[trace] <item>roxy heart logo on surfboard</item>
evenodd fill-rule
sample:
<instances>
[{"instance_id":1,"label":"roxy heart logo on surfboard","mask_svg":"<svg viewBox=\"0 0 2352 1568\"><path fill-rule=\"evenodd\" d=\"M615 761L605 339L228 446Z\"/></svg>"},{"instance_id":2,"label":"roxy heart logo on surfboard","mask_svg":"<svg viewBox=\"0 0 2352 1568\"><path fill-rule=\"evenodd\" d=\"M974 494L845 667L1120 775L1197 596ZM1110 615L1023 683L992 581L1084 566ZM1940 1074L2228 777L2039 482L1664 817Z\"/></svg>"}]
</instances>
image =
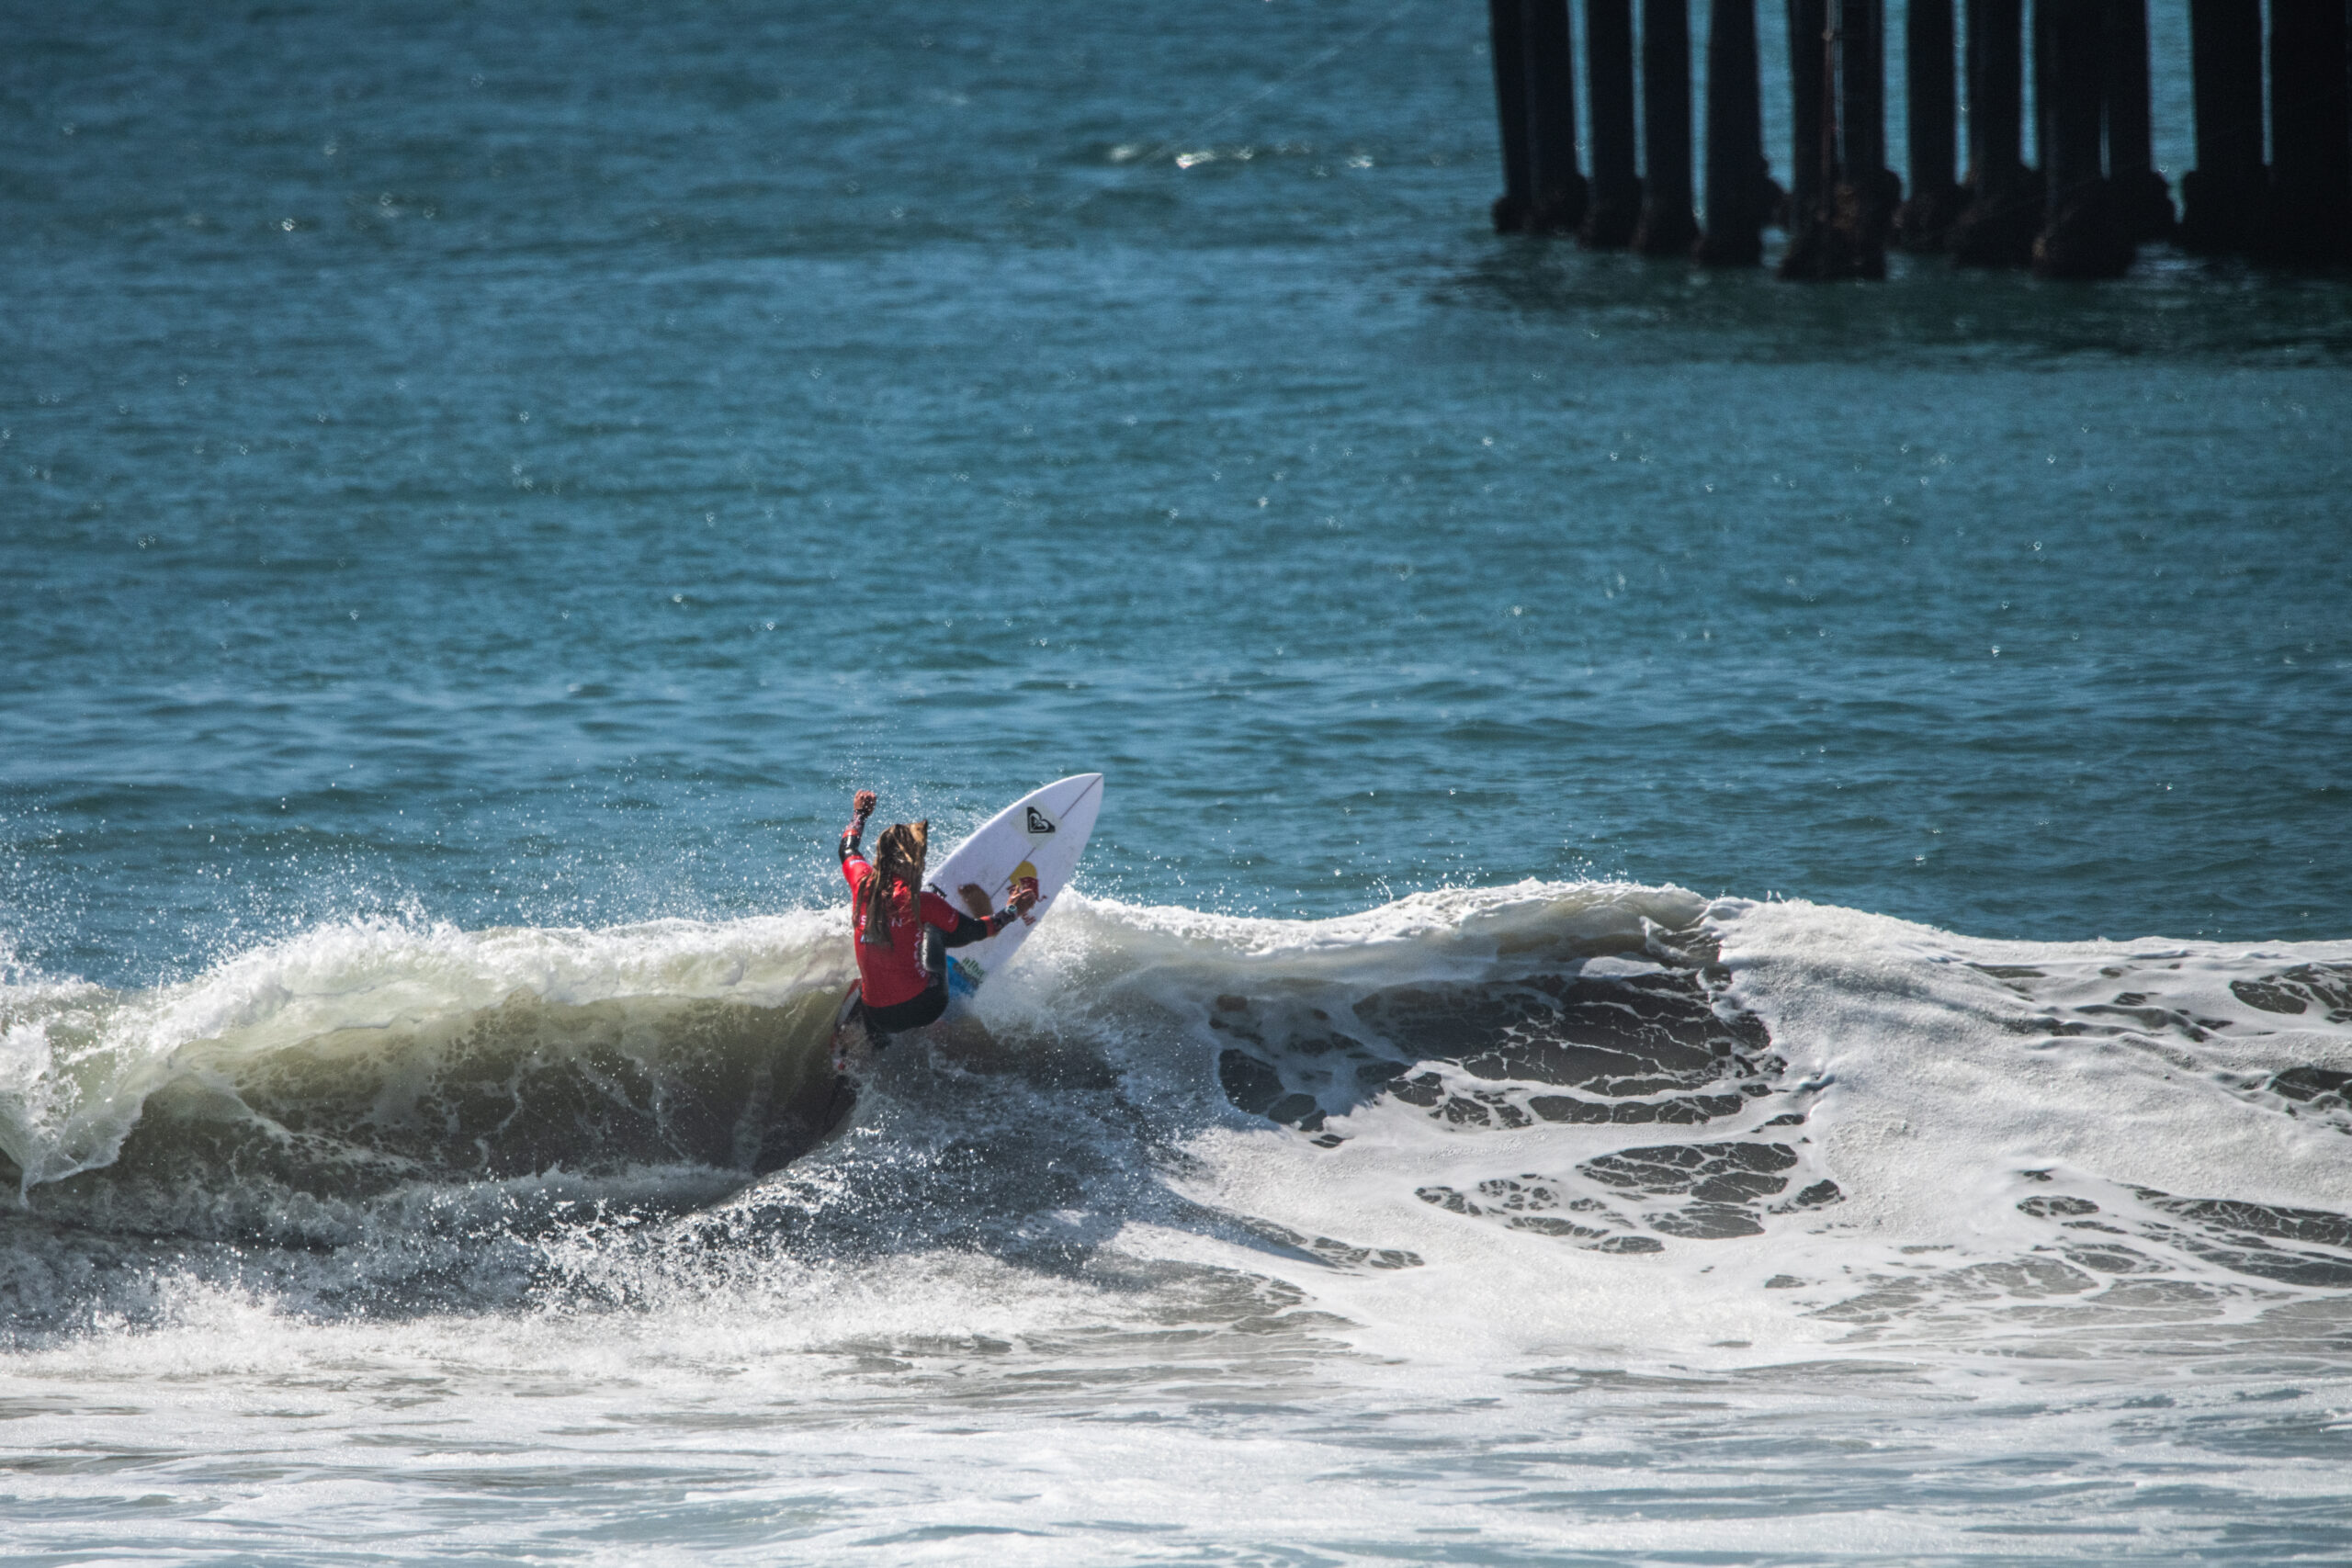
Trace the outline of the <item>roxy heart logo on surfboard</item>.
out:
<instances>
[{"instance_id":1,"label":"roxy heart logo on surfboard","mask_svg":"<svg viewBox=\"0 0 2352 1568\"><path fill-rule=\"evenodd\" d=\"M1057 824L1034 806L1026 806L1024 809L1026 814L1025 832L1032 837L1042 837L1057 832Z\"/></svg>"}]
</instances>

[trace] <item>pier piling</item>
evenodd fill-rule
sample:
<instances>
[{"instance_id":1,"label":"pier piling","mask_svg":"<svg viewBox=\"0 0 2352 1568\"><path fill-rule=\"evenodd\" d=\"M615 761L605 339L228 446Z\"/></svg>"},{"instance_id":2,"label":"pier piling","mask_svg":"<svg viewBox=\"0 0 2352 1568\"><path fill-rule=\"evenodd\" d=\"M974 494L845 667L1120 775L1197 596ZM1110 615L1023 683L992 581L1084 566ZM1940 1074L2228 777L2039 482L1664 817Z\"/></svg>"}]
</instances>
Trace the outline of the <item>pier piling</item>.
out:
<instances>
[{"instance_id":1,"label":"pier piling","mask_svg":"<svg viewBox=\"0 0 2352 1568\"><path fill-rule=\"evenodd\" d=\"M1588 0L1586 14L1588 85L1592 172L1589 204L1580 235L1583 244L1595 249L1623 248L1631 243L1642 211L1642 186L1635 168L1635 143L1632 0Z\"/></svg>"},{"instance_id":2,"label":"pier piling","mask_svg":"<svg viewBox=\"0 0 2352 1568\"><path fill-rule=\"evenodd\" d=\"M1707 49L1708 68L1705 139L1705 229L1693 253L1702 263L1713 265L1756 265L1761 261L1763 244L1761 232L1781 200L1781 191L1770 178L1762 143L1760 90L1755 0L1712 0Z\"/></svg>"},{"instance_id":3,"label":"pier piling","mask_svg":"<svg viewBox=\"0 0 2352 1568\"><path fill-rule=\"evenodd\" d=\"M1824 67L1826 51L1822 39L1825 24L1824 0L1785 0L1791 84L1791 152L1792 183L1783 209L1783 224L1791 240L1781 268L1784 276L1802 276L1796 269L1799 254L1817 245L1825 164L1834 164L1834 156L1826 156Z\"/></svg>"},{"instance_id":4,"label":"pier piling","mask_svg":"<svg viewBox=\"0 0 2352 1568\"><path fill-rule=\"evenodd\" d=\"M1905 16L1906 129L1909 150L1909 195L1896 215L1896 239L1906 249L1920 252L1942 251L1963 204L1957 171L1957 70L1953 0L1910 0Z\"/></svg>"},{"instance_id":5,"label":"pier piling","mask_svg":"<svg viewBox=\"0 0 2352 1568\"><path fill-rule=\"evenodd\" d=\"M1818 94L1819 107L1812 122L1819 140L1811 204L1792 203L1794 224L1780 273L1785 277L1823 280L1884 276L1886 249L1901 184L1883 165L1883 0L1790 0L1792 91L1802 97ZM1817 17L1824 26L1818 40L1808 48L1803 37ZM1795 118L1803 139L1805 116ZM1817 66L1807 58L1819 50Z\"/></svg>"},{"instance_id":6,"label":"pier piling","mask_svg":"<svg viewBox=\"0 0 2352 1568\"><path fill-rule=\"evenodd\" d=\"M2225 254L2256 248L2261 244L2266 177L2263 143L2263 83L2260 0L2189 0L2197 166L2182 178L2183 213L2179 239L2185 248L2206 254Z\"/></svg>"},{"instance_id":7,"label":"pier piling","mask_svg":"<svg viewBox=\"0 0 2352 1568\"><path fill-rule=\"evenodd\" d=\"M1521 0L1489 0L1489 51L1494 74L1505 188L1490 208L1493 224L1498 232L1515 232L1524 229L1532 204L1526 117L1524 25Z\"/></svg>"},{"instance_id":8,"label":"pier piling","mask_svg":"<svg viewBox=\"0 0 2352 1568\"><path fill-rule=\"evenodd\" d=\"M2177 226L2170 191L2154 165L2147 0L2108 0L2106 124L2109 180L2118 219L2127 238L2136 243L2169 238Z\"/></svg>"},{"instance_id":9,"label":"pier piling","mask_svg":"<svg viewBox=\"0 0 2352 1568\"><path fill-rule=\"evenodd\" d=\"M1792 187L1786 207L1789 241L1778 270L1783 278L1812 279L1838 276L1827 253L1832 234L1838 168L1835 42L1828 22L1828 0L1786 0L1792 106Z\"/></svg>"},{"instance_id":10,"label":"pier piling","mask_svg":"<svg viewBox=\"0 0 2352 1568\"><path fill-rule=\"evenodd\" d=\"M1518 0L1522 8L1525 59L1525 89L1531 208L1527 226L1530 232L1575 232L1585 216L1589 186L1577 164L1574 73L1566 0Z\"/></svg>"},{"instance_id":11,"label":"pier piling","mask_svg":"<svg viewBox=\"0 0 2352 1568\"><path fill-rule=\"evenodd\" d=\"M2346 0L2271 0L2271 130L2272 151L2268 259L2295 266L2314 266L2352 259L2352 116L2347 116Z\"/></svg>"},{"instance_id":12,"label":"pier piling","mask_svg":"<svg viewBox=\"0 0 2352 1568\"><path fill-rule=\"evenodd\" d=\"M2036 79L2047 84L2048 101L2041 113L2045 175L2048 185L2045 227L2034 244L2034 270L2038 276L2060 278L2099 278L2121 276L2133 260L2133 248L2121 225L2102 165L2102 133L2105 118L2107 0L2037 0L2037 46L2043 58Z\"/></svg>"},{"instance_id":13,"label":"pier piling","mask_svg":"<svg viewBox=\"0 0 2352 1568\"><path fill-rule=\"evenodd\" d=\"M1966 204L1950 236L1950 248L1958 265L1990 267L2022 267L2031 261L2033 240L2042 225L2041 182L2022 162L2023 88L2023 0L1967 0L1965 57L1968 110Z\"/></svg>"},{"instance_id":14,"label":"pier piling","mask_svg":"<svg viewBox=\"0 0 2352 1568\"><path fill-rule=\"evenodd\" d=\"M1691 62L1688 0L1644 0L1642 38L1644 160L1642 215L1634 238L1634 248L1650 256L1689 255L1699 236L1692 195Z\"/></svg>"},{"instance_id":15,"label":"pier piling","mask_svg":"<svg viewBox=\"0 0 2352 1568\"><path fill-rule=\"evenodd\" d=\"M1901 181L1885 165L1884 0L1840 0L1839 64L1842 124L1840 142L1842 175L1852 195L1840 202L1851 201L1856 245L1867 258L1868 276L1883 275L1884 254L1902 194Z\"/></svg>"}]
</instances>

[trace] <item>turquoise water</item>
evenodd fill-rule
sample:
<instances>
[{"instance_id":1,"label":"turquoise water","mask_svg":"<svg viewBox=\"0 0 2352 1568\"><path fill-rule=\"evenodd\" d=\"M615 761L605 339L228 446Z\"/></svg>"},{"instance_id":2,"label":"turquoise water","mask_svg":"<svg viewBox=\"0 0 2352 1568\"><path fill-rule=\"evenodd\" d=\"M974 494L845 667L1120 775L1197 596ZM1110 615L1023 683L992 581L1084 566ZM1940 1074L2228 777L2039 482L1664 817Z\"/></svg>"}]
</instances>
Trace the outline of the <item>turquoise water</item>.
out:
<instances>
[{"instance_id":1,"label":"turquoise water","mask_svg":"<svg viewBox=\"0 0 2352 1568\"><path fill-rule=\"evenodd\" d=\"M1600 874L1847 903L1987 934L2337 936L2347 873L2345 491L2352 300L2338 285L2213 275L2165 256L2104 290L1919 270L1885 288L1813 291L1494 239L1478 227L1494 173L1477 28L1442 6L1331 17L1264 3L1176 32L1040 8L952 27L869 12L707 11L662 28L564 11L306 11L168 26L130 8L40 38L11 84L23 143L5 243L17 298L6 351L10 922L23 958L70 973L139 978L203 962L254 930L415 903L467 924L750 912L820 896L827 839L854 784L961 822L1039 779L1100 766L1125 785L1095 852L1103 887L1218 908L1325 915L1430 885ZM1287 85L1282 64L1344 38L1342 53Z\"/></svg>"},{"instance_id":2,"label":"turquoise water","mask_svg":"<svg viewBox=\"0 0 2352 1568\"><path fill-rule=\"evenodd\" d=\"M1226 0L1204 9L536 6L11 8L0 316L0 1145L28 1194L7 1241L14 1532L59 1562L108 1542L299 1558L322 1541L264 1516L311 1484L368 1493L381 1560L641 1549L559 1475L588 1429L680 1541L749 1554L791 1540L910 1558L984 1529L1038 1561L1822 1561L2340 1552L2343 1337L2352 1253L2341 1129L2351 997L2351 288L2148 254L2121 284L2065 288L1898 261L1884 286L1811 289L1494 236L1491 91L1477 7ZM1080 904L968 1034L888 1067L849 1139L755 1180L814 1030L843 976L830 844L858 786L955 834L1049 777L1108 774ZM1711 1009L1770 1038L1608 1081L1617 1100L1749 1084L1597 1125L1476 1100L1479 1084L1587 1082L1479 1054L1585 994L1617 984L1661 1040ZM1779 1208L1794 1178L1720 1176L1751 1221L1629 1209L1577 1235L1510 1228L1536 1174L1609 1203L1625 1140L1749 1138L1788 1107L1822 1137L1792 1156L1846 1206ZM2035 1271L2094 1213L2151 1258L2063 1291ZM965 1419L1035 1456L1030 1509L990 1498ZM2043 1472L2071 1453L2095 1495L2161 1500L2075 1534ZM449 1430L412 1450L386 1422L413 1376ZM526 1477L470 1504L443 1440ZM1130 1424L1085 1481L1091 1386ZM1590 1489L1655 1461L1685 1501ZM109 1454L136 1479L83 1492L66 1452ZM1951 1281L1895 1302L1921 1247L1951 1255ZM2020 1375L2006 1359L2037 1335L2081 1359ZM1270 1445L1257 1520L1233 1443ZM1358 1522L1340 1529L1314 1501L1336 1465ZM1750 1422L1795 1433L1791 1450L1741 1457ZM698 1437L741 1417L745 1449L722 1463ZM311 1430L350 1461L297 1479ZM2090 1209L2036 1209L2037 1168ZM2182 62L2165 58L2158 113L2186 107ZM1844 1453L1912 1453L1831 1484Z\"/></svg>"}]
</instances>

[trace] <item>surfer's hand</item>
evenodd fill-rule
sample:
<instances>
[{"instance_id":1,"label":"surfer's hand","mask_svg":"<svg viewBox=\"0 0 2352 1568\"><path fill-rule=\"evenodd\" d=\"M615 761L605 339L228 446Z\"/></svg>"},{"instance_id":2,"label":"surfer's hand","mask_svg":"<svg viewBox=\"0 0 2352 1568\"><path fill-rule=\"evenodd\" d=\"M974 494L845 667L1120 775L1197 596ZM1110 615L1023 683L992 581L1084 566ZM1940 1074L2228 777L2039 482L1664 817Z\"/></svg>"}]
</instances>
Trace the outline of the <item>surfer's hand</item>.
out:
<instances>
[{"instance_id":1,"label":"surfer's hand","mask_svg":"<svg viewBox=\"0 0 2352 1568\"><path fill-rule=\"evenodd\" d=\"M869 817L876 807L878 802L876 794L871 790L862 790L856 793L854 801L854 815L861 819Z\"/></svg>"},{"instance_id":2,"label":"surfer's hand","mask_svg":"<svg viewBox=\"0 0 2352 1568\"><path fill-rule=\"evenodd\" d=\"M1012 890L1011 906L1016 913L1026 916L1038 901L1039 885L1035 877L1024 877L1015 883Z\"/></svg>"}]
</instances>

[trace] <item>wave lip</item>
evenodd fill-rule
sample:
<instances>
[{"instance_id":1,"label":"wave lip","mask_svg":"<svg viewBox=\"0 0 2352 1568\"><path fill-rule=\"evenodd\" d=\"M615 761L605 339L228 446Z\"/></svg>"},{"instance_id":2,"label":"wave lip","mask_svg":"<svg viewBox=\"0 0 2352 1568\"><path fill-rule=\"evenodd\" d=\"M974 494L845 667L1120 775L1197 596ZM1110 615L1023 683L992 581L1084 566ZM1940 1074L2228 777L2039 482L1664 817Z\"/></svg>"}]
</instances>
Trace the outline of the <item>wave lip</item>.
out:
<instances>
[{"instance_id":1,"label":"wave lip","mask_svg":"<svg viewBox=\"0 0 2352 1568\"><path fill-rule=\"evenodd\" d=\"M401 1179L496 1177L560 1165L608 1166L650 1160L757 1164L759 1140L773 1131L747 1108L801 1092L824 994L845 982L846 964L831 915L801 913L717 925L678 920L600 930L510 928L474 932L368 919L324 927L239 955L190 981L141 993L74 984L22 983L0 991L0 1143L24 1193L106 1168L165 1179L171 1168L267 1174L269 1179L349 1195Z\"/></svg>"}]
</instances>

